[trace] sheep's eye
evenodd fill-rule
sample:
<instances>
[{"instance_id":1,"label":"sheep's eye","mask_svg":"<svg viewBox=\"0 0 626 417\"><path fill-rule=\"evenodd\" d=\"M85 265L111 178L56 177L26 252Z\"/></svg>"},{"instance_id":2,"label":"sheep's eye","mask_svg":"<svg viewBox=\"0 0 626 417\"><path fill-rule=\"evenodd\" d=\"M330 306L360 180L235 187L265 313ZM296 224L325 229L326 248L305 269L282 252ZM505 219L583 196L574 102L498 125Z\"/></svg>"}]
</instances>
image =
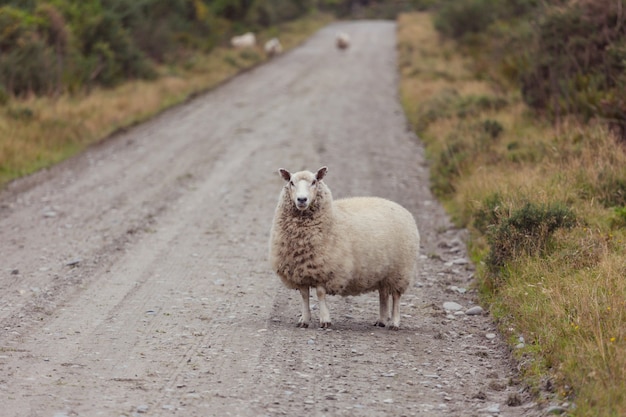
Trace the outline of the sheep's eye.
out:
<instances>
[{"instance_id":1,"label":"sheep's eye","mask_svg":"<svg viewBox=\"0 0 626 417\"><path fill-rule=\"evenodd\" d=\"M311 184L313 186L315 186L317 184L317 180L313 180Z\"/></svg>"},{"instance_id":2,"label":"sheep's eye","mask_svg":"<svg viewBox=\"0 0 626 417\"><path fill-rule=\"evenodd\" d=\"M293 181L288 182L290 183L290 186L294 186L294 185Z\"/></svg>"}]
</instances>

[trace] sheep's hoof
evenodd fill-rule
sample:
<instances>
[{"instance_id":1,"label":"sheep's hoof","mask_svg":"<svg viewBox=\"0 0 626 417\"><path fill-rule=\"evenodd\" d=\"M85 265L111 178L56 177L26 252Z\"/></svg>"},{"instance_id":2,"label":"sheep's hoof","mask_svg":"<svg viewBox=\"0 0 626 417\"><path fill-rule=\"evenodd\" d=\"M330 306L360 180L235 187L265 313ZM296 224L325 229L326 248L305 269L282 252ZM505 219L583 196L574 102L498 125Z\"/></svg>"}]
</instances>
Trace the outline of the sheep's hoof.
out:
<instances>
[{"instance_id":1,"label":"sheep's hoof","mask_svg":"<svg viewBox=\"0 0 626 417\"><path fill-rule=\"evenodd\" d=\"M382 327L386 327L386 324L385 323L380 321L376 321L374 324L374 326Z\"/></svg>"},{"instance_id":2,"label":"sheep's hoof","mask_svg":"<svg viewBox=\"0 0 626 417\"><path fill-rule=\"evenodd\" d=\"M331 322L324 322L320 323L320 328L330 328L332 324Z\"/></svg>"},{"instance_id":3,"label":"sheep's hoof","mask_svg":"<svg viewBox=\"0 0 626 417\"><path fill-rule=\"evenodd\" d=\"M390 325L389 328L389 330L398 331L400 329L398 325Z\"/></svg>"},{"instance_id":4,"label":"sheep's hoof","mask_svg":"<svg viewBox=\"0 0 626 417\"><path fill-rule=\"evenodd\" d=\"M305 322L298 322L297 325L298 328L308 328L309 326L309 324Z\"/></svg>"}]
</instances>

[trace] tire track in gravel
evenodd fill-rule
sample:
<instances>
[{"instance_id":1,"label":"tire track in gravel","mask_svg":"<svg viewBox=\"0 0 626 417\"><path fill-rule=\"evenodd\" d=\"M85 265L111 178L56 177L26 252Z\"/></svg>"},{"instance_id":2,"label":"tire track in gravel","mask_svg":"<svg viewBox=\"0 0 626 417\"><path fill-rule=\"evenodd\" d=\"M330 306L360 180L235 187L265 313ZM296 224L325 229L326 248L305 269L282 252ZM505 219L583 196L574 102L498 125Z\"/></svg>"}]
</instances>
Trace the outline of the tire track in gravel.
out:
<instances>
[{"instance_id":1,"label":"tire track in gravel","mask_svg":"<svg viewBox=\"0 0 626 417\"><path fill-rule=\"evenodd\" d=\"M133 128L52 169L12 184L0 197L0 292L0 399L9 416L125 415L186 416L363 415L473 415L540 416L521 386L508 382L515 377L506 348L499 339L487 340L484 335L495 327L487 316L455 316L442 310L443 301L456 301L468 307L475 301L471 293L450 293L450 286L469 287L473 278L460 231L455 230L429 191L428 172L421 145L409 131L398 101L395 62L395 25L391 22L365 21L333 24L320 31L304 45L138 127ZM267 265L267 238L281 183L276 169L315 169L329 165L328 183L335 196L376 195L398 201L415 214L422 237L422 268L414 286L403 299L401 332L371 327L378 311L376 294L345 298L331 297L332 330L298 329L299 295L282 287ZM354 45L343 53L334 49L334 34L341 29L350 33ZM505 403L515 395L524 403L514 408ZM80 260L72 268L66 264L72 259Z\"/></svg>"}]
</instances>

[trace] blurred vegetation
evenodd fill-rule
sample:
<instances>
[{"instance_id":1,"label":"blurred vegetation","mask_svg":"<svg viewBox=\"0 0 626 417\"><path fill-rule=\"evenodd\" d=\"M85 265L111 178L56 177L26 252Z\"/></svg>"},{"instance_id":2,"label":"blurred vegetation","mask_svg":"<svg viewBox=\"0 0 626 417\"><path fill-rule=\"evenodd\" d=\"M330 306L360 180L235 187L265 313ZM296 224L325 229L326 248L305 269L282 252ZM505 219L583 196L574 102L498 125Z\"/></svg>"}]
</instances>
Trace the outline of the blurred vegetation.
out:
<instances>
[{"instance_id":1,"label":"blurred vegetation","mask_svg":"<svg viewBox=\"0 0 626 417\"><path fill-rule=\"evenodd\" d=\"M66 92L73 93L98 86L111 87L130 79L152 79L158 76L154 65L177 63L196 53L208 52L217 45L226 44L231 36L248 31L259 31L306 15L315 10L333 13L339 17L372 17L395 18L398 12L432 5L435 0L207 0L0 0L0 105L4 104L12 97L23 97L29 95L56 95Z\"/></svg>"},{"instance_id":2,"label":"blurred vegetation","mask_svg":"<svg viewBox=\"0 0 626 417\"><path fill-rule=\"evenodd\" d=\"M439 5L435 24L439 32L458 41L475 59L475 72L499 82L516 85L521 90L524 101L533 109L557 121L574 113L585 122L598 117L606 121L626 140L626 0L443 0Z\"/></svg>"},{"instance_id":3,"label":"blurred vegetation","mask_svg":"<svg viewBox=\"0 0 626 417\"><path fill-rule=\"evenodd\" d=\"M14 1L0 0L0 104L8 96L42 95L76 91L95 86L113 86L129 79L152 79L157 75L155 64L174 63L194 53L209 51L238 31L260 29L302 16L309 11L312 2L308 0L48 0Z\"/></svg>"}]
</instances>

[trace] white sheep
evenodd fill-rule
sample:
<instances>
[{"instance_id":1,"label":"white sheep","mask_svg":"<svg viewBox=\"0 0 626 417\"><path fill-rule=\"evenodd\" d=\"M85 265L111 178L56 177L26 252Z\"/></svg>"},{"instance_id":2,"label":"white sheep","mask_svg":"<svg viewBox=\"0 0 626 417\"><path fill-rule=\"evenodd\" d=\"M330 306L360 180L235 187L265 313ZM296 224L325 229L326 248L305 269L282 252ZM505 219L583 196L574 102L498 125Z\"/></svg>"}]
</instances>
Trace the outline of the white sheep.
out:
<instances>
[{"instance_id":1,"label":"white sheep","mask_svg":"<svg viewBox=\"0 0 626 417\"><path fill-rule=\"evenodd\" d=\"M265 43L264 48L265 51L268 57L273 57L278 54L282 53L282 46L280 42L277 38L272 38Z\"/></svg>"},{"instance_id":2,"label":"white sheep","mask_svg":"<svg viewBox=\"0 0 626 417\"><path fill-rule=\"evenodd\" d=\"M315 173L304 171L292 173L282 168L278 171L287 183L281 192L276 210L270 235L270 264L287 288L298 289L302 298L302 313L297 327L308 327L311 317L309 302L310 287L315 287L319 304L320 325L323 329L332 325L326 301L326 294L348 296L378 290L380 303L379 320L374 324L383 327L388 324L394 330L399 329L400 319L399 307L401 295L406 291L416 274L420 237L415 221L411 213L401 206L388 200L374 197L361 197L333 200L331 191L322 180L327 172L327 167L322 167ZM391 319L389 312L389 296L393 301Z\"/></svg>"},{"instance_id":3,"label":"white sheep","mask_svg":"<svg viewBox=\"0 0 626 417\"><path fill-rule=\"evenodd\" d=\"M350 45L350 38L348 34L343 32L337 34L336 39L336 44L337 48L342 49L347 49Z\"/></svg>"},{"instance_id":4,"label":"white sheep","mask_svg":"<svg viewBox=\"0 0 626 417\"><path fill-rule=\"evenodd\" d=\"M231 45L236 48L241 48L254 47L256 44L256 38L253 32L247 32L245 34L231 38Z\"/></svg>"}]
</instances>

